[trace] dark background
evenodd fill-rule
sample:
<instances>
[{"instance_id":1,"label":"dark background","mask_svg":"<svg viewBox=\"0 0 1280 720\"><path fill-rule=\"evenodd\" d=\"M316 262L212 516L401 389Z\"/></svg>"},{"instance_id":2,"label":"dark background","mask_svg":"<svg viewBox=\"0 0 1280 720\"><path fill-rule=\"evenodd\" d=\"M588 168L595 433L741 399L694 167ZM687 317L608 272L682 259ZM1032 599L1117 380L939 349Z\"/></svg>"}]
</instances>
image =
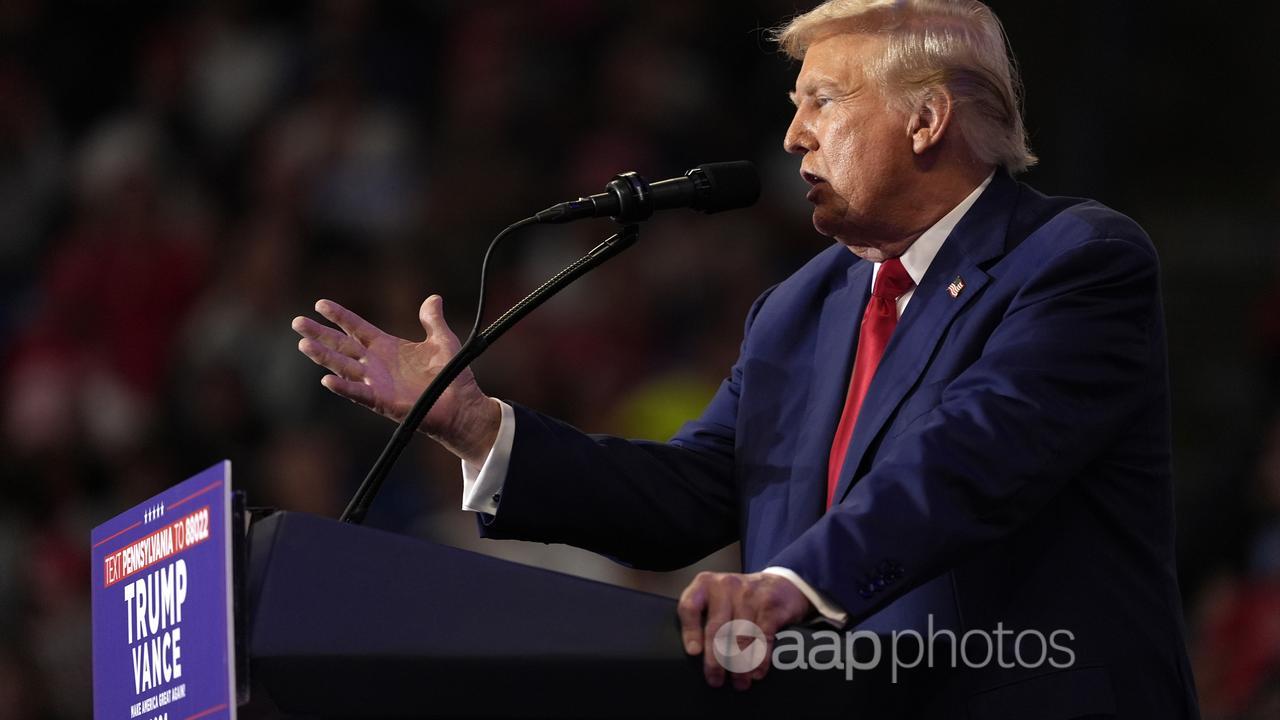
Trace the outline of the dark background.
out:
<instances>
[{"instance_id":1,"label":"dark background","mask_svg":"<svg viewBox=\"0 0 1280 720\"><path fill-rule=\"evenodd\" d=\"M780 150L796 65L772 50L762 31L810 5L790 2L272 2L8 2L0 11L0 717L86 717L90 702L88 528L224 457L255 503L336 515L393 426L319 388L320 371L297 353L289 321L321 296L339 300L388 329L417 339L416 307L427 294L442 293L456 331L469 327L483 245L501 226L554 202L596 191L621 169L663 178L709 160L753 158L764 172L764 199L753 210L715 217L673 212L646 225L640 245L543 308L493 349L476 368L485 391L545 409L589 430L663 439L702 407L735 357L744 313L753 298L827 244L811 230L795 159ZM1276 5L1207 6L1086 1L995 3L1023 70L1028 128L1041 163L1022 178L1044 192L1094 197L1132 216L1148 229L1162 255L1172 370L1181 581L1206 718L1275 717L1280 710L1280 293L1277 283L1280 176L1276 171ZM461 503L458 463L424 440L412 445L373 511L370 524L660 592L677 593L688 577L629 572L579 550L479 542ZM505 307L609 231L608 222L528 232L507 245L492 279L491 308ZM705 566L733 568L731 549Z\"/></svg>"}]
</instances>

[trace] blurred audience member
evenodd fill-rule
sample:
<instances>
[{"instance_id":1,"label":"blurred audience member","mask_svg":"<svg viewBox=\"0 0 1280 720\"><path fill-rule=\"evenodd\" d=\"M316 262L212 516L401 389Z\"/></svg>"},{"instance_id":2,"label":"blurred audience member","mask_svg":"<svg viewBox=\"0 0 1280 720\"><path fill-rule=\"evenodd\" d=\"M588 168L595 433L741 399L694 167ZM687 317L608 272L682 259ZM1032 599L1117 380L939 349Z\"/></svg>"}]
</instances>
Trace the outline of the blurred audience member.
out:
<instances>
[{"instance_id":1,"label":"blurred audience member","mask_svg":"<svg viewBox=\"0 0 1280 720\"><path fill-rule=\"evenodd\" d=\"M1280 417L1276 418L1267 432L1255 479L1257 516L1253 520L1255 527L1243 571L1238 574L1225 570L1204 589L1197 616L1198 626L1195 638L1195 668L1205 720L1240 718L1274 718L1280 707Z\"/></svg>"}]
</instances>

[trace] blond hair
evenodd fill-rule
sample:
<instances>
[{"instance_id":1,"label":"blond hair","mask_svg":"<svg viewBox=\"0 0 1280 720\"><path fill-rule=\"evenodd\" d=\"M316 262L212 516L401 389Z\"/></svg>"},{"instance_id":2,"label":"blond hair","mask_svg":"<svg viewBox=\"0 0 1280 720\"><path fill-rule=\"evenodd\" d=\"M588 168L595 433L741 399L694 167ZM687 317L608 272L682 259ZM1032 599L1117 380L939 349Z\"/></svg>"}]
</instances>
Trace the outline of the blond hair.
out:
<instances>
[{"instance_id":1,"label":"blond hair","mask_svg":"<svg viewBox=\"0 0 1280 720\"><path fill-rule=\"evenodd\" d=\"M884 36L887 41L884 56L865 70L878 82L898 109L908 112L916 108L933 87L946 86L956 104L956 124L969 149L980 162L1002 166L1011 173L1021 172L1038 161L1029 149L1021 112L1021 89L1015 61L1008 51L1004 29L989 7L976 0L829 0L774 31L773 38L789 56L800 60L811 45L839 33L858 32Z\"/></svg>"}]
</instances>

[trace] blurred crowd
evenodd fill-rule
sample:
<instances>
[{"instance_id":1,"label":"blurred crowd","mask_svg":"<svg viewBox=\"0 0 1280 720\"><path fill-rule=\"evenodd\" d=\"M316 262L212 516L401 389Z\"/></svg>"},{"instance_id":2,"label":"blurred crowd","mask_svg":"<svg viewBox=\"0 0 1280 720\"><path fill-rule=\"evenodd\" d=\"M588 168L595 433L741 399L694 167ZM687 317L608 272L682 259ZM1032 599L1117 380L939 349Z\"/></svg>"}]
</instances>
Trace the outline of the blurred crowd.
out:
<instances>
[{"instance_id":1,"label":"blurred crowd","mask_svg":"<svg viewBox=\"0 0 1280 720\"><path fill-rule=\"evenodd\" d=\"M322 297L335 299L391 332L418 339L417 306L430 293L440 293L455 332L469 329L484 246L502 226L556 202L595 192L617 171L636 169L654 180L712 160L754 159L762 170L765 197L753 210L715 217L672 212L645 225L639 245L538 310L476 365L484 390L547 411L591 431L665 439L708 400L736 355L744 315L754 297L826 245L811 231L795 162L780 151L793 67L769 48L762 30L807 4L778 0L745 3L543 1L535 2L39 2L0 3L0 718L79 718L91 713L88 530L124 509L226 457L251 504L336 516L394 426L328 393L317 383L322 372L298 353L289 321ZM1218 478L1212 512L1190 521L1193 566L1183 577L1206 718L1280 717L1280 421L1272 421ZM477 541L470 515L461 511L458 461L425 440L412 444L372 509L372 525L653 591L677 593L689 576L631 572L575 549ZM497 257L486 296L491 318L613 230L605 221L522 232ZM1280 359L1279 301L1261 296L1254 357ZM705 566L734 568L731 548ZM1280 377L1278 364L1257 369L1258 377Z\"/></svg>"}]
</instances>

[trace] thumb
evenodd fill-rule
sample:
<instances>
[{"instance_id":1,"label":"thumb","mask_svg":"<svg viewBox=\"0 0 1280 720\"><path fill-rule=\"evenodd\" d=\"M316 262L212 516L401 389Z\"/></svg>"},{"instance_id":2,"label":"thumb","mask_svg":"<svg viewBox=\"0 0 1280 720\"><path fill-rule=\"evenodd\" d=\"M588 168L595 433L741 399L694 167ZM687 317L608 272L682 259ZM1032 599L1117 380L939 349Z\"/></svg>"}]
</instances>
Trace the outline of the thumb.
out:
<instances>
[{"instance_id":1,"label":"thumb","mask_svg":"<svg viewBox=\"0 0 1280 720\"><path fill-rule=\"evenodd\" d=\"M428 338L440 333L449 331L443 313L443 298L438 295L430 295L421 305L419 311L419 321L426 332Z\"/></svg>"}]
</instances>

